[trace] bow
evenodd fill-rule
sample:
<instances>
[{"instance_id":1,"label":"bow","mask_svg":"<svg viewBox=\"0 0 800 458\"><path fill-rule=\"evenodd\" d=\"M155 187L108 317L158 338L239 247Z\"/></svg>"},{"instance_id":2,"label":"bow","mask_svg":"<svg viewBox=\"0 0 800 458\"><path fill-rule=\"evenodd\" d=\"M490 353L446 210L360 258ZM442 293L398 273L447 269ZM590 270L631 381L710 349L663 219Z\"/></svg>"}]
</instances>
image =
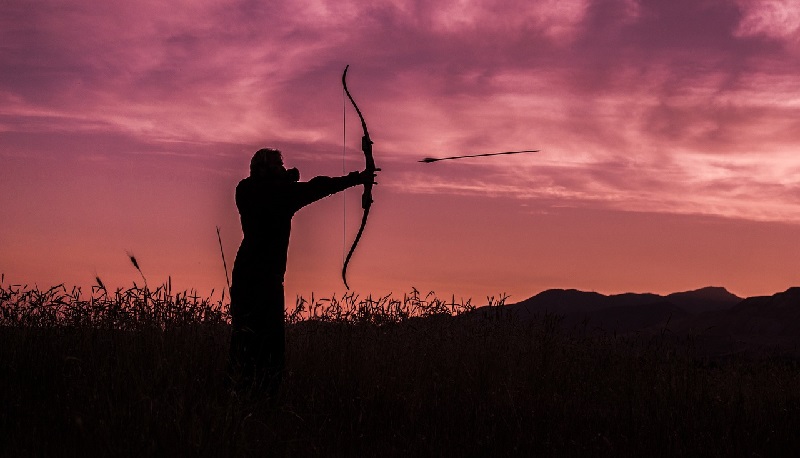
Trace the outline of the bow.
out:
<instances>
[{"instance_id":1,"label":"bow","mask_svg":"<svg viewBox=\"0 0 800 458\"><path fill-rule=\"evenodd\" d=\"M349 66L348 64L344 70L342 77L342 83L345 93L355 109L360 119L363 131L362 144L362 150L365 156L366 165L364 170L371 174L375 172L376 168L372 152L372 142L370 138L365 120L359 108L347 88L346 77ZM346 275L348 265L358 243L363 233L369 214L372 202L372 188L373 184L371 180L363 184L362 202L363 214L361 224L353 243L345 259L342 270L342 278L345 286L349 290Z\"/></svg>"}]
</instances>

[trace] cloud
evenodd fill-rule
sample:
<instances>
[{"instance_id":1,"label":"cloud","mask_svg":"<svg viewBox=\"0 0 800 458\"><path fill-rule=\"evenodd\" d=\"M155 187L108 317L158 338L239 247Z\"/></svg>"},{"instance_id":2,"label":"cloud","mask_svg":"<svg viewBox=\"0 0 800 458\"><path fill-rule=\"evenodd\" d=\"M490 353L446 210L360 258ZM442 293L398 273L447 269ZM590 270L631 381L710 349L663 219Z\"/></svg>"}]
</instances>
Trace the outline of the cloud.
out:
<instances>
[{"instance_id":1,"label":"cloud","mask_svg":"<svg viewBox=\"0 0 800 458\"><path fill-rule=\"evenodd\" d=\"M16 135L67 132L114 135L137 140L146 154L179 155L192 148L175 145L203 144L203 151L242 149L265 142L290 147L306 162L336 160L343 110L349 118L348 146L357 145L357 124L342 97L338 76L349 62L351 90L365 114L383 159L397 167L407 192L470 192L637 210L708 213L746 218L795 220L798 160L792 154L800 143L797 41L798 7L789 1L675 0L465 1L292 1L201 1L88 4L84 2L4 2L0 16L0 56L6 64L0 72L0 130ZM476 153L542 147L544 155L512 162L521 172L508 173L500 160L480 165L483 177L458 167L420 173L413 161L422 156Z\"/></svg>"},{"instance_id":2,"label":"cloud","mask_svg":"<svg viewBox=\"0 0 800 458\"><path fill-rule=\"evenodd\" d=\"M736 30L738 36L764 36L782 41L795 46L800 38L800 5L790 0L752 0L744 1L740 0L736 2L743 12L743 17Z\"/></svg>"}]
</instances>

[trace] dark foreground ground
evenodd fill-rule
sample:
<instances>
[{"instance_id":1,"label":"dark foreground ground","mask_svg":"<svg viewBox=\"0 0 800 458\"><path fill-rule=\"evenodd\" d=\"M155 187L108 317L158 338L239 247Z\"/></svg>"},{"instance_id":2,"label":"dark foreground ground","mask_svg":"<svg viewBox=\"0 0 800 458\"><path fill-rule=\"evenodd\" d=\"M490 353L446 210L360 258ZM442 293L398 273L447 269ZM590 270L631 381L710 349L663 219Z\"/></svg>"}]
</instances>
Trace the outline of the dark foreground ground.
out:
<instances>
[{"instance_id":1,"label":"dark foreground ground","mask_svg":"<svg viewBox=\"0 0 800 458\"><path fill-rule=\"evenodd\" d=\"M671 335L668 331L650 336L583 335L564 331L549 317L524 323L505 319L460 319L433 317L383 325L303 322L291 326L288 333L288 366L282 393L275 404L253 394L234 395L224 387L228 329L225 325L185 325L164 331L153 328L128 331L74 327L0 327L0 456L171 456L530 456L778 456L800 451L800 364L778 351L708 357L699 339Z\"/></svg>"}]
</instances>

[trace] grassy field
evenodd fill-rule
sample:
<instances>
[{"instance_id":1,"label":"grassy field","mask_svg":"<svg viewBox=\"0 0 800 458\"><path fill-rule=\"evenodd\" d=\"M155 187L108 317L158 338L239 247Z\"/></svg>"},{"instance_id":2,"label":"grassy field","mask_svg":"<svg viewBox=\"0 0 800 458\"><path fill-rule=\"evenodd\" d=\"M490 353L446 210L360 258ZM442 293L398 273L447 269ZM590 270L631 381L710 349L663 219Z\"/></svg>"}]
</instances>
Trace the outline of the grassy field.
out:
<instances>
[{"instance_id":1,"label":"grassy field","mask_svg":"<svg viewBox=\"0 0 800 458\"><path fill-rule=\"evenodd\" d=\"M547 316L523 323L502 314L502 298L484 313L475 313L470 303L456 303L413 292L400 299L347 297L328 300L298 300L296 311L287 316L287 371L280 397L274 403L251 393L232 394L226 387L225 371L229 331L225 299L198 298L189 293L172 294L169 283L153 290L141 286L112 292L99 285L86 295L60 286L47 291L4 285L0 289L0 406L0 456L82 455L119 456L161 455L198 456L531 456L778 456L800 450L800 370L797 360L776 354L710 360L701 356L696 339L663 333L635 336L587 333L562 328L557 317Z\"/></svg>"}]
</instances>

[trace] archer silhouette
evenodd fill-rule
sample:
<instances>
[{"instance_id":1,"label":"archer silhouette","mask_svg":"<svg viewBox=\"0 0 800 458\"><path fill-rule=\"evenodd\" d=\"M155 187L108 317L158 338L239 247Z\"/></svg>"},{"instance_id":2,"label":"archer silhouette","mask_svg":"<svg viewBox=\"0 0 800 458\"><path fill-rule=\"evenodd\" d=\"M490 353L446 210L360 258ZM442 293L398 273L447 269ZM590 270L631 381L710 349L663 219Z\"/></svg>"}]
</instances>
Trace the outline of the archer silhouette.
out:
<instances>
[{"instance_id":1,"label":"archer silhouette","mask_svg":"<svg viewBox=\"0 0 800 458\"><path fill-rule=\"evenodd\" d=\"M281 151L274 149L260 149L253 156L250 165L250 176L240 181L236 188L235 197L244 236L235 260L232 274L231 297L232 334L230 345L230 374L237 389L250 388L265 390L274 398L280 385L285 361L284 298L284 279L292 216L306 205L353 186L375 182L375 172L352 172L345 176L337 177L318 176L306 182L299 182L299 171L295 168L287 170L284 166Z\"/></svg>"}]
</instances>

